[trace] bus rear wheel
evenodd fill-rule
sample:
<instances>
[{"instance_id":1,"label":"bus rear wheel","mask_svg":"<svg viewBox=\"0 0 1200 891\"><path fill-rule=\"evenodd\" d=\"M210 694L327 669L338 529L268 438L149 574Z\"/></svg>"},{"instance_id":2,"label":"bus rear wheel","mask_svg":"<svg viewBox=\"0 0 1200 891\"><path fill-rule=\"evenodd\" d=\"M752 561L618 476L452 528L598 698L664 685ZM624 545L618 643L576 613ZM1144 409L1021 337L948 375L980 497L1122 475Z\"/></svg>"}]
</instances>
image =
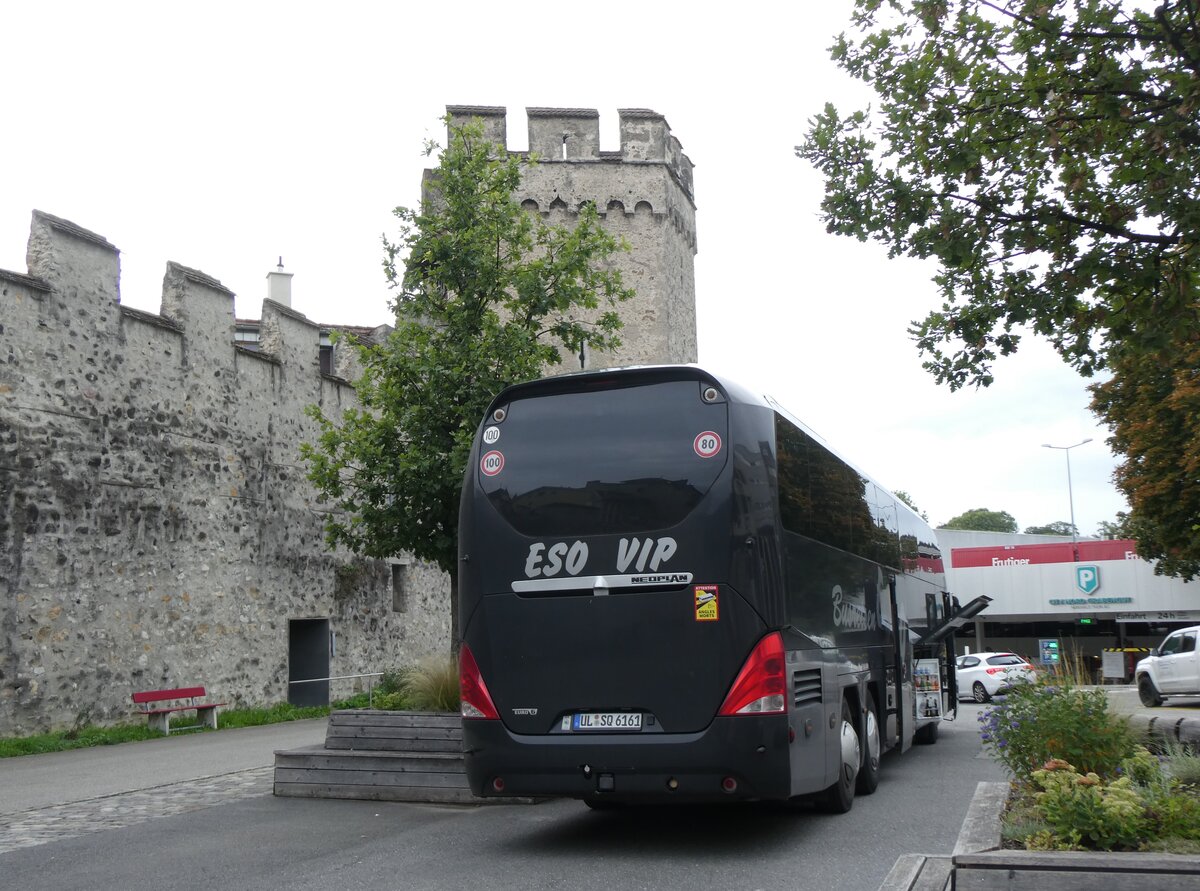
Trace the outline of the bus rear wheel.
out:
<instances>
[{"instance_id":1,"label":"bus rear wheel","mask_svg":"<svg viewBox=\"0 0 1200 891\"><path fill-rule=\"evenodd\" d=\"M866 693L866 706L863 717L862 761L856 781L856 794L871 794L876 791L879 783L880 769L881 745L879 727L873 694Z\"/></svg>"},{"instance_id":2,"label":"bus rear wheel","mask_svg":"<svg viewBox=\"0 0 1200 891\"><path fill-rule=\"evenodd\" d=\"M852 808L856 787L856 780L862 760L861 746L852 711L848 702L843 698L840 725L837 736L839 747L839 768L837 780L823 793L822 802L824 810L833 813L846 813Z\"/></svg>"}]
</instances>

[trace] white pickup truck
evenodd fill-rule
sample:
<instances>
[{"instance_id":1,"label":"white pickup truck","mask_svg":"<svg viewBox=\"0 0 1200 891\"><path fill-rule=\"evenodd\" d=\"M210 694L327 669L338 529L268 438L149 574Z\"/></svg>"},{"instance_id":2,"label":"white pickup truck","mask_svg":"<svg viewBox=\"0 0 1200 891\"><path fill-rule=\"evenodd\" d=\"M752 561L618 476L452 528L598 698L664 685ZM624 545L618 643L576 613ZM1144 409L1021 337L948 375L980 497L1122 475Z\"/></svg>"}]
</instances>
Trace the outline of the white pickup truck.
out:
<instances>
[{"instance_id":1,"label":"white pickup truck","mask_svg":"<svg viewBox=\"0 0 1200 891\"><path fill-rule=\"evenodd\" d=\"M1200 632L1200 625L1172 631L1151 654L1138 662L1135 668L1135 678L1141 703L1148 707L1161 706L1164 696L1185 694L1195 696L1200 694L1200 652L1197 648L1197 637Z\"/></svg>"}]
</instances>

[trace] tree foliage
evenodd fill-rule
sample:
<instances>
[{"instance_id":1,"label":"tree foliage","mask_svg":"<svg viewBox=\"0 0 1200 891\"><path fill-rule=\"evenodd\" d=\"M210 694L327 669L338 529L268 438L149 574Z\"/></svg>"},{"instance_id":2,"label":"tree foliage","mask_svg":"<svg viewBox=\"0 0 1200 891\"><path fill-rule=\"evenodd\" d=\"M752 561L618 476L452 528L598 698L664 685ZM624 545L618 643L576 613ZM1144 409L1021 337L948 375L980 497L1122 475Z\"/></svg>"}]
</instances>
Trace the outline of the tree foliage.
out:
<instances>
[{"instance_id":1,"label":"tree foliage","mask_svg":"<svg viewBox=\"0 0 1200 891\"><path fill-rule=\"evenodd\" d=\"M1118 511L1113 521L1100 521L1097 532L1098 537L1106 539L1135 539L1136 535L1131 526L1129 512Z\"/></svg>"},{"instance_id":2,"label":"tree foliage","mask_svg":"<svg viewBox=\"0 0 1200 891\"><path fill-rule=\"evenodd\" d=\"M354 345L363 371L355 385L360 406L330 418L316 405L308 410L321 426L319 441L302 446L310 477L325 500L336 508L325 523L328 542L368 556L387 557L407 551L446 570L456 591L458 505L463 476L475 430L493 394L511 383L534 378L561 358L560 349L611 349L619 345L616 305L633 294L606 259L628 247L602 230L595 207L583 205L573 227L552 226L523 210L513 197L521 179L521 162L484 138L480 123L449 123L449 139L419 209L396 208L401 234L395 243L384 237L384 271L394 290L395 329L383 343Z\"/></svg>"},{"instance_id":3,"label":"tree foliage","mask_svg":"<svg viewBox=\"0 0 1200 891\"><path fill-rule=\"evenodd\" d=\"M1154 6L1127 0L855 0L854 37L839 36L832 55L846 72L870 85L879 97L876 111L844 114L830 104L816 117L798 154L819 168L827 184L821 212L830 232L883 242L892 254L935 260L941 305L910 329L936 379L954 388L991 383L995 358L1013 353L1028 331L1047 338L1066 362L1086 376L1107 368L1112 379L1095 387L1093 407L1114 433L1109 442L1125 461L1116 479L1132 505L1142 556L1163 558L1160 570L1200 570L1200 481L1185 468L1200 463L1200 438L1195 433L1192 382L1200 368L1200 38L1196 0L1160 0Z\"/></svg>"},{"instance_id":4,"label":"tree foliage","mask_svg":"<svg viewBox=\"0 0 1200 891\"><path fill-rule=\"evenodd\" d=\"M1010 533L1016 533L1019 527L1014 517L1006 511L995 511L985 508L979 508L966 511L943 524L940 528L950 529Z\"/></svg>"},{"instance_id":5,"label":"tree foliage","mask_svg":"<svg viewBox=\"0 0 1200 891\"><path fill-rule=\"evenodd\" d=\"M1112 379L1094 387L1094 403L1104 416L1116 419L1111 440L1115 449L1129 457L1116 469L1115 479L1130 501L1132 510L1124 525L1137 541L1139 556L1157 558L1156 572L1192 579L1200 574L1200 343L1191 337L1177 344L1174 353L1122 351L1114 363Z\"/></svg>"},{"instance_id":6,"label":"tree foliage","mask_svg":"<svg viewBox=\"0 0 1200 891\"><path fill-rule=\"evenodd\" d=\"M1067 536L1077 534L1077 527L1070 523L1065 521L1055 521L1048 524L1037 526L1029 526L1024 529L1024 534L1051 535Z\"/></svg>"}]
</instances>

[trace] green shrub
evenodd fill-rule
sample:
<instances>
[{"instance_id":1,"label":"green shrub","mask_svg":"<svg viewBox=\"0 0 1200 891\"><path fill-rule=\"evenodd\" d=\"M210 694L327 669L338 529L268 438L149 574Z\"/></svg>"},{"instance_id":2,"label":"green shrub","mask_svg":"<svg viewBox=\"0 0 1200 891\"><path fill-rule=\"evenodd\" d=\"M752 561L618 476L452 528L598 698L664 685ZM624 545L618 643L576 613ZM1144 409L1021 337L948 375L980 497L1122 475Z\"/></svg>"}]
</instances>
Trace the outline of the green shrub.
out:
<instances>
[{"instance_id":1,"label":"green shrub","mask_svg":"<svg viewBox=\"0 0 1200 891\"><path fill-rule=\"evenodd\" d=\"M1110 713L1106 694L1101 690L1084 690L1043 681L1015 686L1006 696L996 698L979 716L983 743L993 757L1007 768L1019 782L1029 782L1032 774L1050 760L1059 759L1070 763L1083 773L1093 773L1105 778L1115 775L1122 762L1135 753L1135 738L1126 721Z\"/></svg>"},{"instance_id":2,"label":"green shrub","mask_svg":"<svg viewBox=\"0 0 1200 891\"><path fill-rule=\"evenodd\" d=\"M1127 775L1106 783L1095 773L1080 774L1073 765L1056 759L1047 763L1046 767L1032 772L1031 781L1040 791L1035 796L1040 812L1059 840L1101 850L1127 849L1136 851L1147 832L1150 823L1139 792Z\"/></svg>"},{"instance_id":3,"label":"green shrub","mask_svg":"<svg viewBox=\"0 0 1200 891\"><path fill-rule=\"evenodd\" d=\"M395 691L382 693L377 692L374 696L374 700L373 707L381 710L394 711L407 710L415 707L410 703L410 698L404 691Z\"/></svg>"},{"instance_id":4,"label":"green shrub","mask_svg":"<svg viewBox=\"0 0 1200 891\"><path fill-rule=\"evenodd\" d=\"M1119 767L1119 771L1122 775L1127 776L1136 784L1140 786L1151 786L1163 783L1165 779L1162 764L1159 759L1144 746L1138 744L1130 756L1123 760Z\"/></svg>"},{"instance_id":5,"label":"green shrub","mask_svg":"<svg viewBox=\"0 0 1200 891\"><path fill-rule=\"evenodd\" d=\"M1144 785L1142 792L1151 837L1159 839L1170 838L1200 843L1200 799L1195 786L1179 782L1174 776L1173 757L1168 756L1166 764L1157 781Z\"/></svg>"},{"instance_id":6,"label":"green shrub","mask_svg":"<svg viewBox=\"0 0 1200 891\"><path fill-rule=\"evenodd\" d=\"M1043 832L1051 833L1032 795L1021 791L1011 790L1011 794L1001 820L1001 839L1006 842L1015 842L1028 847L1030 838Z\"/></svg>"},{"instance_id":7,"label":"green shrub","mask_svg":"<svg viewBox=\"0 0 1200 891\"><path fill-rule=\"evenodd\" d=\"M404 683L404 671L384 671L378 683L375 685L375 692L380 693L389 694L402 692Z\"/></svg>"},{"instance_id":8,"label":"green shrub","mask_svg":"<svg viewBox=\"0 0 1200 891\"><path fill-rule=\"evenodd\" d=\"M1074 833L1068 833L1067 837L1061 837L1052 830L1048 829L1040 829L1027 837L1024 842L1028 851L1054 851L1077 850L1079 846L1079 836Z\"/></svg>"},{"instance_id":9,"label":"green shrub","mask_svg":"<svg viewBox=\"0 0 1200 891\"><path fill-rule=\"evenodd\" d=\"M1040 683L1018 686L1005 697L998 697L980 716L982 740L992 756L1009 769L1017 782L1001 827L1004 840L1022 842L1029 850L1050 851L1086 848L1104 850L1149 850L1176 853L1200 853L1200 756L1176 743L1157 748L1158 756L1136 741L1126 721L1109 713L1106 694L1100 690L1082 690L1069 684Z\"/></svg>"},{"instance_id":10,"label":"green shrub","mask_svg":"<svg viewBox=\"0 0 1200 891\"><path fill-rule=\"evenodd\" d=\"M379 688L375 688L373 692L364 691L336 702L333 707L340 710L359 709L372 709L390 711L406 710L413 708L409 701L407 694L401 691L381 692Z\"/></svg>"},{"instance_id":11,"label":"green shrub","mask_svg":"<svg viewBox=\"0 0 1200 891\"><path fill-rule=\"evenodd\" d=\"M1166 762L1166 768L1170 775L1179 785L1196 787L1200 788L1200 756L1192 749L1174 741L1168 741L1163 754Z\"/></svg>"}]
</instances>

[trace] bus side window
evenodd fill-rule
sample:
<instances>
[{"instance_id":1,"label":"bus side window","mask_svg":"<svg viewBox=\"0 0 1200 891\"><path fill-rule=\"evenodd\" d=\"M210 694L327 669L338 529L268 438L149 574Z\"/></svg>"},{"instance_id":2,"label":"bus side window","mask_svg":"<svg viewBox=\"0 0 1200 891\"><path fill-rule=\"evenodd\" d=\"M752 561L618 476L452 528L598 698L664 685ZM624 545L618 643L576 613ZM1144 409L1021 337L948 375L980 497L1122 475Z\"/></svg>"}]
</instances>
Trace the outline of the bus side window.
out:
<instances>
[{"instance_id":1,"label":"bus side window","mask_svg":"<svg viewBox=\"0 0 1200 891\"><path fill-rule=\"evenodd\" d=\"M779 507L783 526L788 531L812 538L811 520L812 505L806 447L804 434L780 416L776 414L776 445Z\"/></svg>"}]
</instances>

